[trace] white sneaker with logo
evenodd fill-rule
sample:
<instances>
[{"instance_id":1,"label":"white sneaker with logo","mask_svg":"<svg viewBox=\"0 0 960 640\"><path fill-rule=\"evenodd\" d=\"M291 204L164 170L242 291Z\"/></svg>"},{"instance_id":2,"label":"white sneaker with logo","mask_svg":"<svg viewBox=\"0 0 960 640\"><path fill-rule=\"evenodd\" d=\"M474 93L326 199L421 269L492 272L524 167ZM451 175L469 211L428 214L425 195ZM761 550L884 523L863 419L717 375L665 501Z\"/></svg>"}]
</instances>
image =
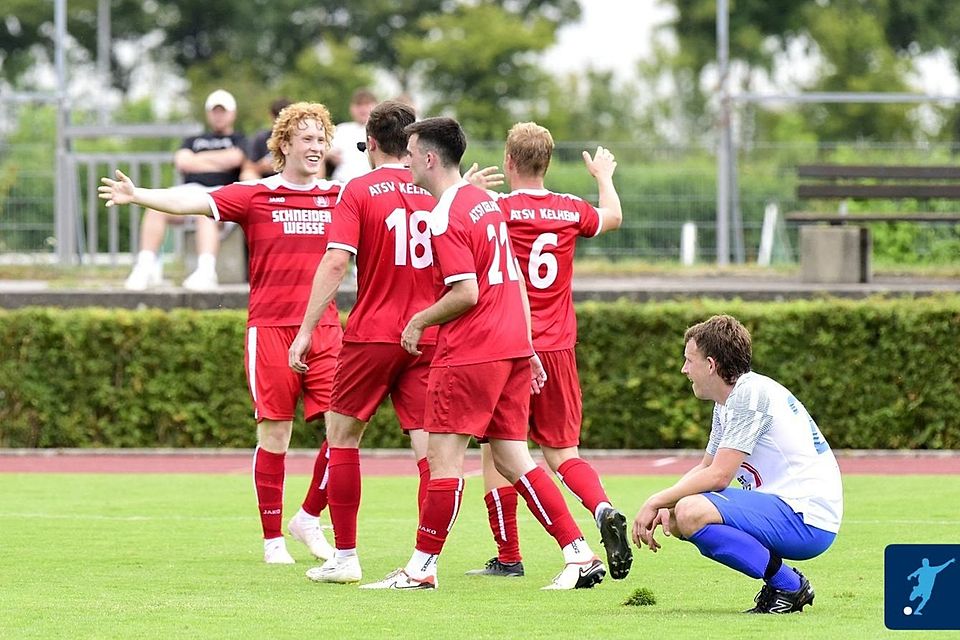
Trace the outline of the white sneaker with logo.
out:
<instances>
[{"instance_id":1,"label":"white sneaker with logo","mask_svg":"<svg viewBox=\"0 0 960 640\"><path fill-rule=\"evenodd\" d=\"M564 568L549 585L542 587L542 590L566 590L590 588L601 582L606 574L606 570L602 562L595 555L590 561L579 563L572 562L566 564Z\"/></svg>"},{"instance_id":2,"label":"white sneaker with logo","mask_svg":"<svg viewBox=\"0 0 960 640\"><path fill-rule=\"evenodd\" d=\"M358 556L354 555L338 558L334 556L327 560L323 565L309 569L305 574L309 579L316 582L343 584L355 583L360 581L362 574Z\"/></svg>"},{"instance_id":3,"label":"white sneaker with logo","mask_svg":"<svg viewBox=\"0 0 960 640\"><path fill-rule=\"evenodd\" d=\"M385 589L408 590L432 590L437 588L437 580L435 575L428 575L421 579L414 578L407 574L404 569L398 569L387 575L383 580L377 582L361 585L359 589Z\"/></svg>"},{"instance_id":4,"label":"white sneaker with logo","mask_svg":"<svg viewBox=\"0 0 960 640\"><path fill-rule=\"evenodd\" d=\"M292 537L306 546L314 557L323 561L333 557L335 550L327 541L317 520L309 521L294 516L288 523L288 530Z\"/></svg>"},{"instance_id":5,"label":"white sneaker with logo","mask_svg":"<svg viewBox=\"0 0 960 640\"><path fill-rule=\"evenodd\" d=\"M182 284L183 288L193 291L203 292L216 291L218 288L218 277L214 270L202 268L198 268L184 280Z\"/></svg>"},{"instance_id":6,"label":"white sneaker with logo","mask_svg":"<svg viewBox=\"0 0 960 640\"><path fill-rule=\"evenodd\" d=\"M149 288L155 287L160 285L162 281L162 263L158 260L152 262L138 261L124 283L124 289L132 291L143 291Z\"/></svg>"},{"instance_id":7,"label":"white sneaker with logo","mask_svg":"<svg viewBox=\"0 0 960 640\"><path fill-rule=\"evenodd\" d=\"M295 564L295 560L290 555L286 547L284 538L280 537L264 541L264 562L268 564Z\"/></svg>"}]
</instances>

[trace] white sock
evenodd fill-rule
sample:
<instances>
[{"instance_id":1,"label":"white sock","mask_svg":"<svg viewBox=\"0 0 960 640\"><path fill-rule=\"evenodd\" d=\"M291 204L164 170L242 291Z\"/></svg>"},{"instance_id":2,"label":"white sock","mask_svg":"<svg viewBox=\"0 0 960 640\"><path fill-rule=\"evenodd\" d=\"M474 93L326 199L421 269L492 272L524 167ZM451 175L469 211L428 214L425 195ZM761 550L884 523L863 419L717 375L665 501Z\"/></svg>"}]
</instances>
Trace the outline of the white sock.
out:
<instances>
[{"instance_id":1,"label":"white sock","mask_svg":"<svg viewBox=\"0 0 960 640\"><path fill-rule=\"evenodd\" d=\"M358 556L356 548L349 549L335 549L335 558L340 559L350 557L354 557Z\"/></svg>"},{"instance_id":2,"label":"white sock","mask_svg":"<svg viewBox=\"0 0 960 640\"><path fill-rule=\"evenodd\" d=\"M138 253L136 262L137 266L151 267L157 262L157 254L152 251L142 250Z\"/></svg>"},{"instance_id":3,"label":"white sock","mask_svg":"<svg viewBox=\"0 0 960 640\"><path fill-rule=\"evenodd\" d=\"M285 539L282 536L278 537L264 540L264 549L267 551L272 551L281 548L285 548Z\"/></svg>"},{"instance_id":4,"label":"white sock","mask_svg":"<svg viewBox=\"0 0 960 640\"><path fill-rule=\"evenodd\" d=\"M404 570L408 575L414 578L419 579L432 575L436 575L437 569L438 554L429 554L415 549L411 558Z\"/></svg>"},{"instance_id":5,"label":"white sock","mask_svg":"<svg viewBox=\"0 0 960 640\"><path fill-rule=\"evenodd\" d=\"M216 256L210 252L198 255L197 260L197 271L204 271L215 272L216 268Z\"/></svg>"},{"instance_id":6,"label":"white sock","mask_svg":"<svg viewBox=\"0 0 960 640\"><path fill-rule=\"evenodd\" d=\"M595 556L584 539L584 538L578 538L562 548L563 557L565 563L584 563L590 561Z\"/></svg>"},{"instance_id":7,"label":"white sock","mask_svg":"<svg viewBox=\"0 0 960 640\"><path fill-rule=\"evenodd\" d=\"M599 503L594 512L595 521L598 527L600 526L600 517L603 512L607 509L612 507L611 503L605 502Z\"/></svg>"}]
</instances>

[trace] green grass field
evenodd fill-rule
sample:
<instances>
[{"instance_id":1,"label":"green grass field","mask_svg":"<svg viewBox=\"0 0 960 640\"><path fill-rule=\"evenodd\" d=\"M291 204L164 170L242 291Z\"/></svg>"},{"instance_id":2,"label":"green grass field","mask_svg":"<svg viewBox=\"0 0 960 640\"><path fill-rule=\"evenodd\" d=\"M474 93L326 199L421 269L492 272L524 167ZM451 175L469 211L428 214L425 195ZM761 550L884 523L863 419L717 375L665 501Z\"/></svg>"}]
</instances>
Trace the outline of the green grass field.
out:
<instances>
[{"instance_id":1,"label":"green grass field","mask_svg":"<svg viewBox=\"0 0 960 640\"><path fill-rule=\"evenodd\" d=\"M315 563L299 543L289 542L295 566L264 566L251 479L240 475L74 475L0 474L0 638L413 638L729 638L892 638L905 633L885 630L882 614L883 548L890 543L955 543L960 541L960 483L955 476L846 476L846 513L839 539L823 557L799 564L816 589L815 607L791 616L746 616L737 612L750 606L759 584L699 556L693 545L669 539L661 553L638 552L630 577L623 581L607 580L592 591L540 592L560 568L560 552L525 509L519 518L527 577L507 580L462 576L494 555L482 500L482 480L468 479L462 512L443 554L437 592L369 592L350 586L312 584L302 574ZM366 478L358 541L366 580L378 579L408 560L415 533L415 478ZM644 497L670 480L663 477L608 477L604 484L631 519ZM628 607L621 604L638 586L652 589L657 601L654 606ZM305 488L306 476L287 478L287 510L292 515ZM581 506L570 506L595 549L602 552L593 522ZM960 632L929 632L923 637L958 638Z\"/></svg>"}]
</instances>

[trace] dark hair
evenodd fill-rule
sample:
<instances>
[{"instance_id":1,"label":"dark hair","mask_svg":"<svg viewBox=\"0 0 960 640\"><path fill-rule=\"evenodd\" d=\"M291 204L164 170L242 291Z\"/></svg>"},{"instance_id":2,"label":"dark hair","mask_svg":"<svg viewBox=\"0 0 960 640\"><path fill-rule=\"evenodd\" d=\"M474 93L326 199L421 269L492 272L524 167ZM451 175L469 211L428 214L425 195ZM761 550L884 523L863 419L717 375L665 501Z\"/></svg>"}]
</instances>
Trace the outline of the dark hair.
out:
<instances>
[{"instance_id":1,"label":"dark hair","mask_svg":"<svg viewBox=\"0 0 960 640\"><path fill-rule=\"evenodd\" d=\"M405 128L417 121L413 108L406 104L397 101L389 100L377 105L371 112L366 125L366 135L375 139L383 152L389 156L400 158L406 155L406 150L408 138Z\"/></svg>"},{"instance_id":2,"label":"dark hair","mask_svg":"<svg viewBox=\"0 0 960 640\"><path fill-rule=\"evenodd\" d=\"M692 339L696 344L698 351L705 357L711 357L716 361L718 375L728 384L734 384L740 376L750 371L752 356L752 343L749 331L736 319L728 315L715 315L707 320L692 326L685 331L684 338L684 345Z\"/></svg>"},{"instance_id":3,"label":"dark hair","mask_svg":"<svg viewBox=\"0 0 960 640\"><path fill-rule=\"evenodd\" d=\"M457 121L448 117L435 117L422 120L409 125L404 130L408 136L418 134L420 145L434 150L438 155L444 167L458 167L466 148L466 138L463 130Z\"/></svg>"},{"instance_id":4,"label":"dark hair","mask_svg":"<svg viewBox=\"0 0 960 640\"><path fill-rule=\"evenodd\" d=\"M271 103L270 108L271 113L274 119L278 117L281 111L292 103L289 99L285 97L281 97L276 99Z\"/></svg>"}]
</instances>

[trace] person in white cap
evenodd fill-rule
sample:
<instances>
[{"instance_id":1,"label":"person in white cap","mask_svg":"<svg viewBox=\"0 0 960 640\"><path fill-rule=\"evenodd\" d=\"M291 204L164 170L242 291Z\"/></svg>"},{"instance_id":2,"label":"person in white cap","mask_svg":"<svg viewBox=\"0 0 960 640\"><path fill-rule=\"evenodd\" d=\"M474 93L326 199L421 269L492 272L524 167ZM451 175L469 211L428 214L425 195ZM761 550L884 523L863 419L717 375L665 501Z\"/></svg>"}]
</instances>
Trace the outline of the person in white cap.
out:
<instances>
[{"instance_id":1,"label":"person in white cap","mask_svg":"<svg viewBox=\"0 0 960 640\"><path fill-rule=\"evenodd\" d=\"M212 190L239 180L243 171L245 179L251 166L246 155L247 142L243 135L234 131L237 104L234 96L224 89L216 89L206 98L205 107L208 130L199 135L186 138L174 155L174 165L181 174L183 184L176 188ZM133 269L124 284L126 289L140 291L159 285L162 279L162 264L158 257L168 222L177 220L174 216L148 208L141 223L139 252ZM197 268L183 281L183 287L195 291L211 291L218 287L216 260L220 242L218 222L204 216L196 216L196 231Z\"/></svg>"}]
</instances>

